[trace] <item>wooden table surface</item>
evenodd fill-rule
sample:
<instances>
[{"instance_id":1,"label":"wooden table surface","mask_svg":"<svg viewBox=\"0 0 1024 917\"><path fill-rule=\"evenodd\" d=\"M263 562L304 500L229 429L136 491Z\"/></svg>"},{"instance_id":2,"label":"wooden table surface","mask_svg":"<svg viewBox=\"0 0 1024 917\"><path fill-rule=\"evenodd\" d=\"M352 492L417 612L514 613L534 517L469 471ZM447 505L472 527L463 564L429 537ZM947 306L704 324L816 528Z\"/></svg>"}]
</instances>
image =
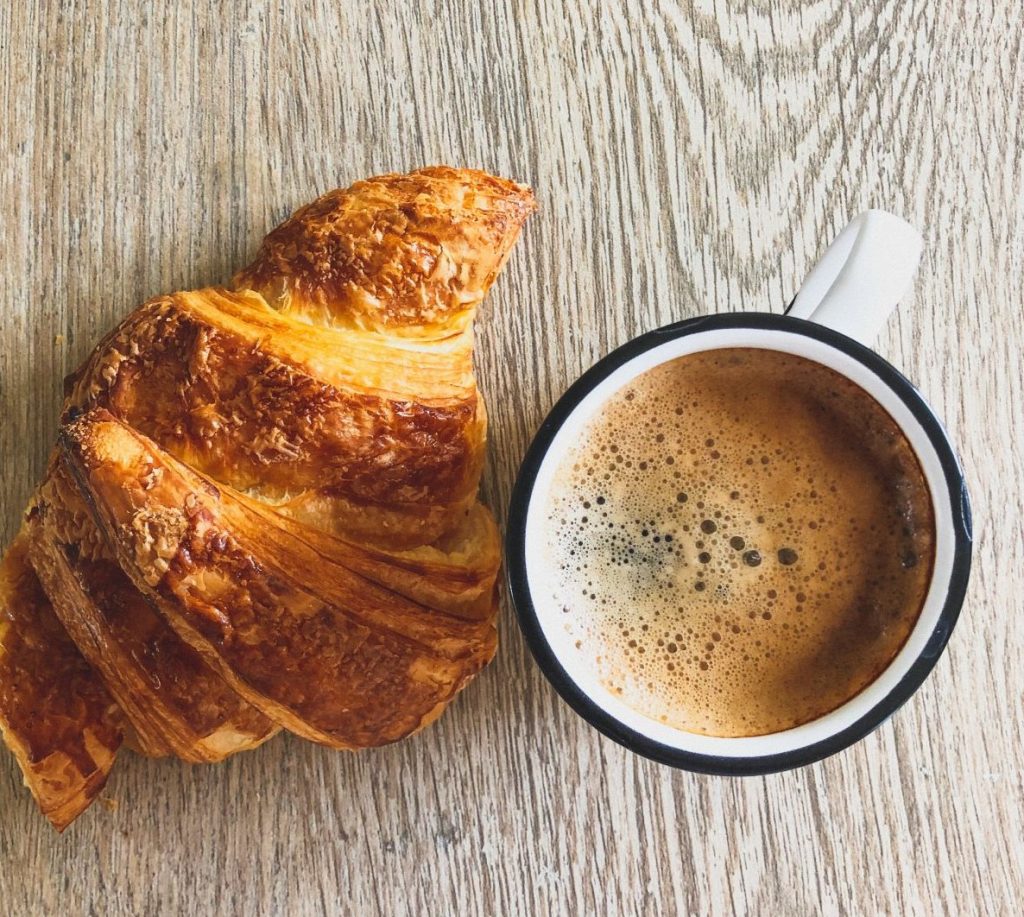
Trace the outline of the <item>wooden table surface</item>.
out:
<instances>
[{"instance_id":1,"label":"wooden table surface","mask_svg":"<svg viewBox=\"0 0 1024 917\"><path fill-rule=\"evenodd\" d=\"M178 2L159 12L129 1L0 5L0 417L0 537L8 542L54 437L62 376L77 365L101 333L149 295L225 280L270 226L318 192L377 173L439 162L480 166L531 183L542 205L480 317L477 365L492 421L484 497L501 517L525 446L554 399L592 361L643 330L704 312L780 311L823 246L850 216L871 205L896 211L922 228L928 243L914 291L885 329L876 348L919 384L958 444L971 486L977 535L974 573L961 623L931 679L890 722L848 752L797 772L757 779L705 778L650 764L600 737L564 705L533 664L506 605L499 658L435 726L398 746L348 755L285 737L216 768L122 756L105 797L61 838L36 813L10 755L0 753L0 911L4 914L814 914L1020 914L1024 895L1024 535L1022 531L1024 288L1024 25L1018 0L872 0L868 2L515 0L292 4Z\"/></svg>"}]
</instances>

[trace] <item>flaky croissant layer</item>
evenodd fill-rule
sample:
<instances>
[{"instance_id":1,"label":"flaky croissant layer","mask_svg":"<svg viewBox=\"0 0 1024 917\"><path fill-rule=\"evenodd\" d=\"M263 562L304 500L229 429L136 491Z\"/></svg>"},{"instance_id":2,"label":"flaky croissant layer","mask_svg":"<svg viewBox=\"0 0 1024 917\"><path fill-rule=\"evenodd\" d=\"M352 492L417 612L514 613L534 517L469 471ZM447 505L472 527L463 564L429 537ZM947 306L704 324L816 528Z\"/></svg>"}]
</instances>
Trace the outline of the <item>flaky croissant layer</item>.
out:
<instances>
[{"instance_id":1,"label":"flaky croissant layer","mask_svg":"<svg viewBox=\"0 0 1024 917\"><path fill-rule=\"evenodd\" d=\"M253 263L236 276L234 289L212 288L160 297L143 304L106 337L69 379L59 443L0 571L0 728L44 814L61 830L88 806L102 788L122 741L144 754L209 763L263 743L281 728L332 747L354 749L395 741L431 722L494 654L499 539L492 516L476 499L485 450L486 415L472 370L472 319L535 205L530 189L480 172L440 167L365 180L307 205L267 236Z\"/></svg>"}]
</instances>

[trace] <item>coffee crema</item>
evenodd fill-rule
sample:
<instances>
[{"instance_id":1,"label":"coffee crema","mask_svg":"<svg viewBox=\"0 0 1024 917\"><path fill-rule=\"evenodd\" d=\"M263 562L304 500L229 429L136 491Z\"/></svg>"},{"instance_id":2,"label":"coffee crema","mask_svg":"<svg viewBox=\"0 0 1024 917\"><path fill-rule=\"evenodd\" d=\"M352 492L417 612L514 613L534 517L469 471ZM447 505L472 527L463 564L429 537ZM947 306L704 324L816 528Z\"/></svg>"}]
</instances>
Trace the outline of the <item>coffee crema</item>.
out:
<instances>
[{"instance_id":1,"label":"coffee crema","mask_svg":"<svg viewBox=\"0 0 1024 917\"><path fill-rule=\"evenodd\" d=\"M602 406L558 467L550 491L546 535L552 573L548 588L575 648L611 692L640 714L682 730L714 736L754 736L776 732L817 719L855 696L882 672L902 647L919 616L930 583L934 554L934 515L925 477L909 442L887 412L861 387L819 363L781 352L747 348L706 351L656 366L622 388Z\"/></svg>"}]
</instances>

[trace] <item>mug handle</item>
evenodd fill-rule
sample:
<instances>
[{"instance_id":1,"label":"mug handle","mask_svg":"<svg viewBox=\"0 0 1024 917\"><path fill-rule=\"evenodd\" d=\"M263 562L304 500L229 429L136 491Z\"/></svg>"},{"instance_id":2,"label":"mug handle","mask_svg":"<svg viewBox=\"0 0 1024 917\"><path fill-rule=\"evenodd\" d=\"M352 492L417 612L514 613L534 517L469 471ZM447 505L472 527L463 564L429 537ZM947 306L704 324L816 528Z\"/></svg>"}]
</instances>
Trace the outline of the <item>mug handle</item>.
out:
<instances>
[{"instance_id":1,"label":"mug handle","mask_svg":"<svg viewBox=\"0 0 1024 917\"><path fill-rule=\"evenodd\" d=\"M790 316L807 319L840 332L870 347L885 321L909 288L920 259L923 243L920 233L908 222L886 211L872 209L859 214L837 236L808 275L786 312Z\"/></svg>"}]
</instances>

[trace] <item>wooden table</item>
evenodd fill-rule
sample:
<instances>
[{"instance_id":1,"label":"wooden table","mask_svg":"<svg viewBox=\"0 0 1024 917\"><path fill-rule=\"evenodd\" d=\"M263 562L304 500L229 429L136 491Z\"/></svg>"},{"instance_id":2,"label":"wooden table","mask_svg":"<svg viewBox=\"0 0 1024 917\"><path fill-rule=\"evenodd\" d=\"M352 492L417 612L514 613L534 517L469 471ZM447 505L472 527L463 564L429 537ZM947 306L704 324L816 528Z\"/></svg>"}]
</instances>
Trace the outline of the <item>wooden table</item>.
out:
<instances>
[{"instance_id":1,"label":"wooden table","mask_svg":"<svg viewBox=\"0 0 1024 917\"><path fill-rule=\"evenodd\" d=\"M484 496L502 517L515 471L531 435L561 390L596 358L643 330L702 312L782 309L820 249L853 214L871 205L898 211L924 230L928 244L913 294L885 329L877 349L918 383L958 443L972 488L977 538L974 572L962 622L931 680L895 718L849 752L791 774L740 780L700 777L654 765L603 739L565 707L534 666L507 607L498 659L435 727L395 747L347 755L285 737L221 766L205 768L124 755L100 804L59 838L35 811L10 755L0 753L0 912L7 914L604 914L1021 913L1024 890L1024 534L1022 530L1024 289L1024 28L1018 0L874 0L870 2L517 0L330 3L300 11L287 4L177 2L166 13L110 2L4 4L0 11L0 307L0 458L3 543L11 537L55 433L62 380L106 329L149 295L225 280L270 226L318 192L375 173L437 162L476 165L532 183L542 205L481 316L477 365L493 422Z\"/></svg>"}]
</instances>

